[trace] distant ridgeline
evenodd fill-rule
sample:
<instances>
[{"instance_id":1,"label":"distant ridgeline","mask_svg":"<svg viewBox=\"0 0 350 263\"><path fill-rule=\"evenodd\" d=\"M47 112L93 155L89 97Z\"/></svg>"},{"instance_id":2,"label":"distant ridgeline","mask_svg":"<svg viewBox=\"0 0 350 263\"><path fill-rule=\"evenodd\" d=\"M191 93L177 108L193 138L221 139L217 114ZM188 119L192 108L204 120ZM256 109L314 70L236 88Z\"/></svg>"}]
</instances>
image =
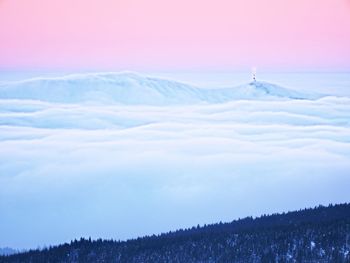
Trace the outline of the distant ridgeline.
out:
<instances>
[{"instance_id":1,"label":"distant ridgeline","mask_svg":"<svg viewBox=\"0 0 350 263\"><path fill-rule=\"evenodd\" d=\"M199 88L195 86L175 81L145 76L133 73L122 72L120 73L92 73L68 75L63 77L47 78L39 78L17 81L0 83L0 99L25 100L34 100L57 103L80 103L84 102L109 104L113 103L125 105L185 105L205 103L223 103L238 100L291 100L295 99L308 100L315 100L324 96L320 94L315 94L303 93L281 87L267 82L255 81L235 87L207 89Z\"/></svg>"},{"instance_id":2,"label":"distant ridgeline","mask_svg":"<svg viewBox=\"0 0 350 263\"><path fill-rule=\"evenodd\" d=\"M116 262L139 263L178 262L189 263L232 262L350 262L350 204L319 206L319 207L280 214L264 215L258 218L249 217L228 223L220 223L162 234L157 236L151 236L125 241L100 240L93 241L85 239L75 240L69 244L65 244L41 250L33 250L19 254L0 257L0 262Z\"/></svg>"}]
</instances>

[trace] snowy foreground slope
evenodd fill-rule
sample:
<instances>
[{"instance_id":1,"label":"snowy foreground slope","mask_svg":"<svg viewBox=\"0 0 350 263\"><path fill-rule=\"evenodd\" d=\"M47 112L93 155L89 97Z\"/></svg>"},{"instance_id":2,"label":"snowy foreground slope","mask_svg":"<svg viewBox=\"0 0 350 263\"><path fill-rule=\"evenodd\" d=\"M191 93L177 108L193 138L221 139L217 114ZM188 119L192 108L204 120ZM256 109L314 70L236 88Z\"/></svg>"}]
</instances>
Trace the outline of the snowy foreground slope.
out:
<instances>
[{"instance_id":1,"label":"snowy foreground slope","mask_svg":"<svg viewBox=\"0 0 350 263\"><path fill-rule=\"evenodd\" d=\"M212 222L227 221L247 215L255 215L312 206L318 204L349 202L350 175L350 98L330 96L322 97L301 94L270 84L259 82L226 89L207 90L168 80L158 80L133 74L100 73L45 79L41 78L0 84L0 211L6 211L0 215L0 247L27 248L39 245L60 243L79 237L124 239Z\"/></svg>"},{"instance_id":2,"label":"snowy foreground slope","mask_svg":"<svg viewBox=\"0 0 350 263\"><path fill-rule=\"evenodd\" d=\"M52 78L39 78L0 84L0 98L13 99L26 99L47 101L51 102L76 103L85 101L106 103L111 102L126 104L136 104L159 105L200 103L220 103L240 99L275 99L279 98L290 99L315 99L320 97L316 95L304 94L282 88L276 85L265 82L253 82L238 87L221 89L202 89L174 81L169 80L146 77L133 73L91 73L87 74L69 75L64 77Z\"/></svg>"}]
</instances>

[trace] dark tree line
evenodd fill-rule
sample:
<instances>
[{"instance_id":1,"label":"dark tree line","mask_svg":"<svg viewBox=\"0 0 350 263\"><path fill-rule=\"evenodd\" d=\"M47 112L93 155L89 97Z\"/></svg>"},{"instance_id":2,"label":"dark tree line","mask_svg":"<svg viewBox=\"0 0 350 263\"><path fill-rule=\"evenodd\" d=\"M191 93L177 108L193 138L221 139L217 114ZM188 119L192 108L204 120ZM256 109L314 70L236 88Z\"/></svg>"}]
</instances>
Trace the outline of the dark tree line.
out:
<instances>
[{"instance_id":1,"label":"dark tree line","mask_svg":"<svg viewBox=\"0 0 350 263\"><path fill-rule=\"evenodd\" d=\"M99 262L154 263L163 262L176 263L259 262L350 262L350 204L319 206L319 207L280 214L264 215L258 218L249 217L233 221L229 223L221 223L195 227L188 229L182 229L172 232L124 241L79 239L61 245L40 250L31 250L24 253L0 257L0 263L11 262L15 263L20 262L46 263L53 262Z\"/></svg>"}]
</instances>

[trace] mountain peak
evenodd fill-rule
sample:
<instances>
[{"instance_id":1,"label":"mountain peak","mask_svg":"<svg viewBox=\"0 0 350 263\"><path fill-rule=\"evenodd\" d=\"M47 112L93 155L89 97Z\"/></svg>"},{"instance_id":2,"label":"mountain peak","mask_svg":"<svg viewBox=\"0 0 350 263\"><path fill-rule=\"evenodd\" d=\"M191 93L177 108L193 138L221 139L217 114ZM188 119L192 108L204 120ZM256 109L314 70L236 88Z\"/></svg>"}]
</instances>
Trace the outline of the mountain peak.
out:
<instances>
[{"instance_id":1,"label":"mountain peak","mask_svg":"<svg viewBox=\"0 0 350 263\"><path fill-rule=\"evenodd\" d=\"M317 96L305 94L283 88L277 85L266 82L259 81L255 81L234 88L218 89L204 89L172 80L163 79L152 77L144 76L134 72L125 71L123 72L103 72L97 73L75 74L59 77L54 77L36 78L14 82L4 83L0 84L0 99L26 99L65 103L75 103L87 101L94 102L129 104L163 105L174 104L219 103L242 99L247 100L291 99L317 99Z\"/></svg>"}]
</instances>

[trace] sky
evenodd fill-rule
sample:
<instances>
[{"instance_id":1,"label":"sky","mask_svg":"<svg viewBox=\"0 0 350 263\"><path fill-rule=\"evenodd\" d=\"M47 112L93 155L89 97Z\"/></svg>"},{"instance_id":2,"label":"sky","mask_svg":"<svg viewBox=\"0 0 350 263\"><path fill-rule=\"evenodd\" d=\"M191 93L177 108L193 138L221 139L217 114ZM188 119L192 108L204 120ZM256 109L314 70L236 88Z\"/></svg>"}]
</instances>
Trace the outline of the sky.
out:
<instances>
[{"instance_id":1,"label":"sky","mask_svg":"<svg viewBox=\"0 0 350 263\"><path fill-rule=\"evenodd\" d=\"M0 247L27 248L61 243L82 237L124 239L216 222L245 217L349 201L350 139L350 0L176 0L0 0ZM257 97L250 100L235 100L222 104L157 105L132 105L127 103L128 91L141 100L150 95L158 103L158 90L166 90L170 99L176 97L177 80L202 88L244 87L255 94L247 84L251 79L250 70L253 66L258 68L258 81L263 80L302 92L328 95L319 99L302 100ZM94 85L98 87L129 88L120 97L127 101L116 104L98 88L84 97L84 90ZM111 73L110 79L90 71L141 71L136 80L131 73L125 80ZM166 78L150 85L148 76ZM69 100L69 94L74 94L83 101L75 103ZM55 88L65 100L60 101L50 89ZM104 95L108 98L101 103L93 100ZM274 74L275 70L295 71ZM183 103L187 96L179 96L178 100Z\"/></svg>"},{"instance_id":2,"label":"sky","mask_svg":"<svg viewBox=\"0 0 350 263\"><path fill-rule=\"evenodd\" d=\"M99 70L200 70L249 69L253 66L266 69L286 69L303 70L307 69L332 70L346 70L350 68L350 0L285 0L219 0L215 1L203 0L99 0L0 0L0 70L30 70L34 69L55 70L63 69L76 70L86 69Z\"/></svg>"}]
</instances>

